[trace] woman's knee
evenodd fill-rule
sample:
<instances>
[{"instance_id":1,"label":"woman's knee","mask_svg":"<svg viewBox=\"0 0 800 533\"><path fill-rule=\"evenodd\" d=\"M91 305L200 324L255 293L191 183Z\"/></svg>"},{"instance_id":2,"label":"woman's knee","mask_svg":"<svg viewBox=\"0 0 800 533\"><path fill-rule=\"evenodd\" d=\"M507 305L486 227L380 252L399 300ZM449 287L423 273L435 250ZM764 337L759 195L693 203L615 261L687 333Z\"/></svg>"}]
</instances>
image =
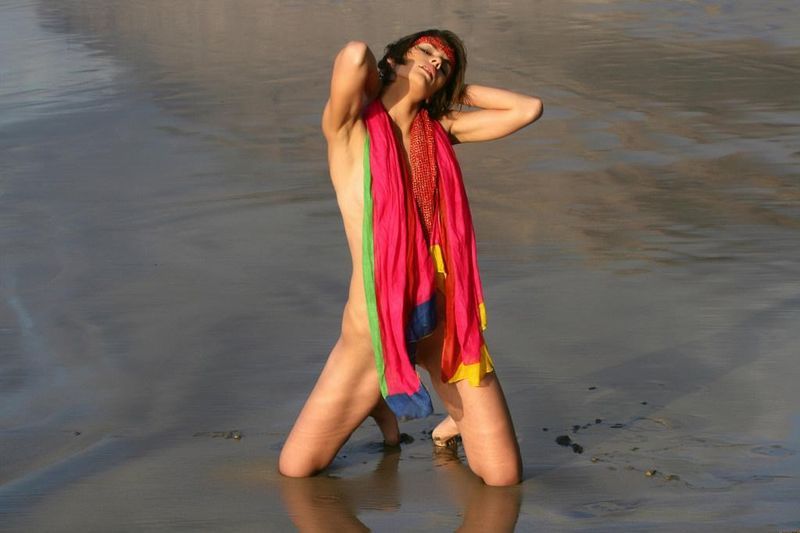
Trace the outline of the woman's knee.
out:
<instances>
[{"instance_id":1,"label":"woman's knee","mask_svg":"<svg viewBox=\"0 0 800 533\"><path fill-rule=\"evenodd\" d=\"M282 456L279 460L279 465L278 469L280 474L287 477L296 478L302 478L314 475L315 471L306 465L284 460Z\"/></svg>"},{"instance_id":2,"label":"woman's knee","mask_svg":"<svg viewBox=\"0 0 800 533\"><path fill-rule=\"evenodd\" d=\"M522 478L521 467L514 465L495 465L485 469L480 473L476 472L486 485L499 487L516 485L520 483Z\"/></svg>"},{"instance_id":3,"label":"woman's knee","mask_svg":"<svg viewBox=\"0 0 800 533\"><path fill-rule=\"evenodd\" d=\"M291 448L284 446L280 454L278 464L278 470L283 476L295 478L300 478L313 476L327 465L321 465L308 454L302 454Z\"/></svg>"}]
</instances>

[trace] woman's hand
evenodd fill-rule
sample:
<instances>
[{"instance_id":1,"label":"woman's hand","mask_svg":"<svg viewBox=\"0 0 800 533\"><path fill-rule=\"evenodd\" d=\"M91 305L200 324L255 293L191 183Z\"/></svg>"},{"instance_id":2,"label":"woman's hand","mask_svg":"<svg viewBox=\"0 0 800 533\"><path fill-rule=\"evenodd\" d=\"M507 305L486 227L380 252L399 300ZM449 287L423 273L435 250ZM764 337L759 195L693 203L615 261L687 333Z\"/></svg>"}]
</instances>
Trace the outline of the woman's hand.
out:
<instances>
[{"instance_id":1,"label":"woman's hand","mask_svg":"<svg viewBox=\"0 0 800 533\"><path fill-rule=\"evenodd\" d=\"M497 139L513 133L537 120L543 114L543 105L540 99L506 90L471 84L467 86L461 104L480 109L469 111L453 111L441 119L442 124L456 142L477 142Z\"/></svg>"}]
</instances>

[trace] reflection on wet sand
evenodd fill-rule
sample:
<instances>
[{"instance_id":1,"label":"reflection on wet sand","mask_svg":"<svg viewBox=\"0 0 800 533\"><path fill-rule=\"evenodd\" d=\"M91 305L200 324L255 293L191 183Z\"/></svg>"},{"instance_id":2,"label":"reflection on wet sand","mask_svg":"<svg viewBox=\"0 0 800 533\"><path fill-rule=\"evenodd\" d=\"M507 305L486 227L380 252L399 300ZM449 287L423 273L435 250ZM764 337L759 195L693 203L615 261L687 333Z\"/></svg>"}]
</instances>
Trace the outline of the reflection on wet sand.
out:
<instances>
[{"instance_id":1,"label":"reflection on wet sand","mask_svg":"<svg viewBox=\"0 0 800 533\"><path fill-rule=\"evenodd\" d=\"M356 517L363 510L392 512L399 510L402 504L398 482L397 470L401 455L400 450L391 450L384 453L373 472L352 478L343 478L330 477L324 473L316 477L301 479L281 478L279 482L282 498L288 513L298 530L304 532L329 531L369 531L368 527ZM452 449L436 449L433 456L437 477L447 498L454 500L464 518L457 531L470 532L513 532L519 515L522 491L521 487L488 487L464 465ZM397 518L397 529L403 529L402 518Z\"/></svg>"},{"instance_id":2,"label":"reflection on wet sand","mask_svg":"<svg viewBox=\"0 0 800 533\"><path fill-rule=\"evenodd\" d=\"M294 518L358 528L380 517L419 518L420 530L457 526L451 503L464 511L464 529L491 515L492 527L530 530L735 529L743 524L775 530L796 528L800 435L796 397L800 258L800 114L795 87L800 67L800 22L785 2L556 1L474 4L337 2L317 4L250 0L202 1L13 0L0 7L0 150L0 457L0 514L12 530L54 530L71 521L75 530L133 529L145 525L257 527L278 516L290 527L276 492L280 489ZM469 79L541 95L548 111L534 127L494 144L458 147L475 217L490 317L489 340L504 378L525 462L526 478L517 495L484 488L460 463L430 462L425 420L403 427L419 439L398 457L367 454L327 472L340 477L290 481L272 477L272 462L338 331L350 266L318 126L333 54L347 39L366 39L376 51L389 39L432 23L463 34L470 54ZM189 437L197 432L236 427L245 435L236 445ZM585 449L581 455L554 442L565 433ZM228 473L223 484L206 476L205 466ZM75 512L101 500L98 512Z\"/></svg>"},{"instance_id":3,"label":"reflection on wet sand","mask_svg":"<svg viewBox=\"0 0 800 533\"><path fill-rule=\"evenodd\" d=\"M464 519L457 531L474 532L492 531L497 532L513 532L519 515L522 499L522 486L500 487L491 487L484 484L461 460L454 449L446 448L434 448L433 457L437 472L442 478L445 493L456 501L463 510Z\"/></svg>"},{"instance_id":4,"label":"reflection on wet sand","mask_svg":"<svg viewBox=\"0 0 800 533\"><path fill-rule=\"evenodd\" d=\"M385 452L373 472L355 478L339 479L322 474L311 478L289 478L281 476L279 483L282 499L289 515L300 532L328 531L369 531L368 527L358 520L357 515L359 511L365 509L390 511L397 510L400 506L400 497L398 483L397 470L400 458L400 449Z\"/></svg>"}]
</instances>

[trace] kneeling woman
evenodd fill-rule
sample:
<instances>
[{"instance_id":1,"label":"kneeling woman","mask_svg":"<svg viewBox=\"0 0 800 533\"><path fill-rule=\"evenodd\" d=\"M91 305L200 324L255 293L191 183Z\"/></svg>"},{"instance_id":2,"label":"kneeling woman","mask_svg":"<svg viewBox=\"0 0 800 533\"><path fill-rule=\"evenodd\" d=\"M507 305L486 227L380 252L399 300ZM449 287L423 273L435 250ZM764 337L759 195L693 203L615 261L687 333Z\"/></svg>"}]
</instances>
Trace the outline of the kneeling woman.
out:
<instances>
[{"instance_id":1,"label":"kneeling woman","mask_svg":"<svg viewBox=\"0 0 800 533\"><path fill-rule=\"evenodd\" d=\"M284 476L309 476L328 466L350 435L370 415L376 420L387 444L396 444L400 436L396 418L413 418L431 415L431 400L416 371L415 364L425 368L450 415L433 430L434 443L443 444L460 434L470 468L489 485L511 485L521 481L521 459L509 411L482 334L486 321L471 218L459 166L451 144L493 140L510 134L538 119L542 112L541 100L505 90L463 83L467 58L461 40L450 31L428 30L407 36L389 45L379 63L363 42L350 42L336 55L329 97L321 123L328 145L329 166L352 258L352 275L339 338L280 455L279 468Z\"/></svg>"}]
</instances>

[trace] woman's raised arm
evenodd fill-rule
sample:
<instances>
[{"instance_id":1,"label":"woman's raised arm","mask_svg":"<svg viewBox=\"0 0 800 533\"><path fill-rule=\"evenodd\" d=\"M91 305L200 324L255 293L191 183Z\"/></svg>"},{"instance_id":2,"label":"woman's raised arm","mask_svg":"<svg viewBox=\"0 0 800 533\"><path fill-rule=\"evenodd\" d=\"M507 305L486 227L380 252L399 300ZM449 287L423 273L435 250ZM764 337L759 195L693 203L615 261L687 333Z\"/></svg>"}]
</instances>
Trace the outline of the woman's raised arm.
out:
<instances>
[{"instance_id":1,"label":"woman's raised arm","mask_svg":"<svg viewBox=\"0 0 800 533\"><path fill-rule=\"evenodd\" d=\"M493 140L506 136L532 123L542 115L543 105L540 99L501 89L471 84L467 86L462 104L480 109L469 111L453 111L441 119L443 126L457 142L475 142Z\"/></svg>"},{"instance_id":2,"label":"woman's raised arm","mask_svg":"<svg viewBox=\"0 0 800 533\"><path fill-rule=\"evenodd\" d=\"M371 99L378 93L380 85L375 57L365 42L351 41L339 52L335 59L331 79L330 96L323 113L322 128L326 138L337 137L343 133L348 135L350 129L357 119L365 99Z\"/></svg>"}]
</instances>

